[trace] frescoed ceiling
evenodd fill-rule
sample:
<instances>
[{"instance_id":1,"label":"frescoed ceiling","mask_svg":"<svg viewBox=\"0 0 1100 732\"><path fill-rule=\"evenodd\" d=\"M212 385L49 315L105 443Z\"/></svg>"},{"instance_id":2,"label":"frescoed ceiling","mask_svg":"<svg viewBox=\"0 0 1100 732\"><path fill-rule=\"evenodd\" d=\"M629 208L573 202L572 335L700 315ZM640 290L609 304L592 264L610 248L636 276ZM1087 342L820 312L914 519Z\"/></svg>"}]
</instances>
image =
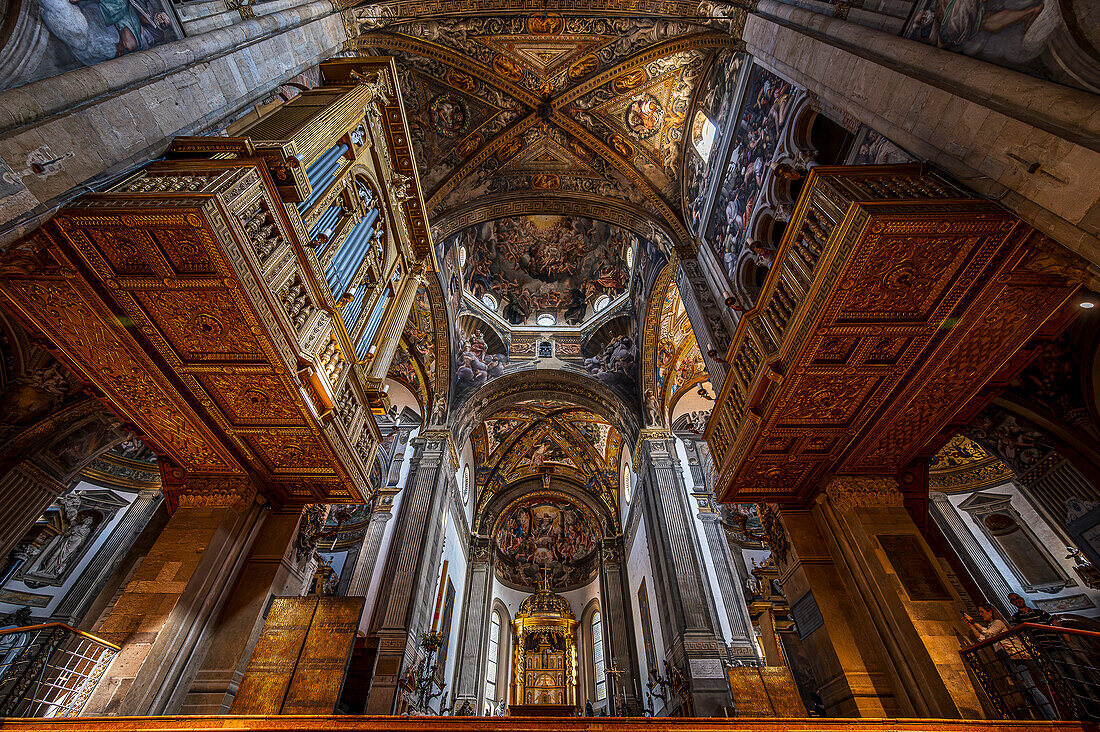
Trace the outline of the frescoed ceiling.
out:
<instances>
[{"instance_id":1,"label":"frescoed ceiling","mask_svg":"<svg viewBox=\"0 0 1100 732\"><path fill-rule=\"evenodd\" d=\"M625 220L647 219L682 242L689 240L682 213L681 174L691 102L713 56L737 43L731 34L713 28L730 25L730 12L703 9L702 5L682 8L683 20L648 17L566 17L550 12L532 15L427 19L386 23L384 5L356 9L353 22L361 34L351 44L357 52L371 51L395 56L419 169L433 226L446 228L445 219L465 216L488 197L510 197L516 213L524 212L524 202L556 197L568 202L558 212L583 214L586 204L615 205Z\"/></svg>"},{"instance_id":2,"label":"frescoed ceiling","mask_svg":"<svg viewBox=\"0 0 1100 732\"><path fill-rule=\"evenodd\" d=\"M616 429L591 411L557 400L529 400L519 402L494 414L475 430L472 438L475 452L477 500L475 526L494 496L518 481L534 478L562 477L582 487L607 509L608 516L617 517L616 491L622 438Z\"/></svg>"},{"instance_id":3,"label":"frescoed ceiling","mask_svg":"<svg viewBox=\"0 0 1100 732\"><path fill-rule=\"evenodd\" d=\"M540 314L551 313L558 324L578 325L596 313L594 305L604 295L612 299L626 292L630 276L626 250L637 251L640 245L638 237L618 227L584 217L532 215L502 219L468 227L455 235L449 245L461 251L463 285L473 298L493 310L514 325L531 324Z\"/></svg>"}]
</instances>

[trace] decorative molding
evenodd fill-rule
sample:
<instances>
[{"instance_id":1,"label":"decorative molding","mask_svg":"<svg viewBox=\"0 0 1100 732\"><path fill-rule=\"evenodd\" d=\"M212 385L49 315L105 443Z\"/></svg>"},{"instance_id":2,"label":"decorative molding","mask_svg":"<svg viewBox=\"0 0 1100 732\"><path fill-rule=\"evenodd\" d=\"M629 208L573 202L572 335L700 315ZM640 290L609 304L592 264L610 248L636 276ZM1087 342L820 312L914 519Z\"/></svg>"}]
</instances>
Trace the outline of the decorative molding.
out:
<instances>
[{"instance_id":1,"label":"decorative molding","mask_svg":"<svg viewBox=\"0 0 1100 732\"><path fill-rule=\"evenodd\" d=\"M891 477L851 476L836 476L826 485L824 493L830 505L842 513L858 508L903 507L903 496L896 481Z\"/></svg>"}]
</instances>

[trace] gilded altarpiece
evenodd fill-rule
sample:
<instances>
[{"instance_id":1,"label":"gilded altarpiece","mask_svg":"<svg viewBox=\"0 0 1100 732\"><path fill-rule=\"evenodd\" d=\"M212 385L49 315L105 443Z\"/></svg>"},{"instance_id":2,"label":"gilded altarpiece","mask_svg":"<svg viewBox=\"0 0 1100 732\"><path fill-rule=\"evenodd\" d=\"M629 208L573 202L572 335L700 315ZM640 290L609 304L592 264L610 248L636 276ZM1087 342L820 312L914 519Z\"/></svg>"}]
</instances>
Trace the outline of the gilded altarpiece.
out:
<instances>
[{"instance_id":1,"label":"gilded altarpiece","mask_svg":"<svg viewBox=\"0 0 1100 732\"><path fill-rule=\"evenodd\" d=\"M577 668L576 621L568 602L550 589L548 572L544 570L540 576L538 591L523 601L514 620L512 706L547 705L563 707L575 707L577 703Z\"/></svg>"}]
</instances>

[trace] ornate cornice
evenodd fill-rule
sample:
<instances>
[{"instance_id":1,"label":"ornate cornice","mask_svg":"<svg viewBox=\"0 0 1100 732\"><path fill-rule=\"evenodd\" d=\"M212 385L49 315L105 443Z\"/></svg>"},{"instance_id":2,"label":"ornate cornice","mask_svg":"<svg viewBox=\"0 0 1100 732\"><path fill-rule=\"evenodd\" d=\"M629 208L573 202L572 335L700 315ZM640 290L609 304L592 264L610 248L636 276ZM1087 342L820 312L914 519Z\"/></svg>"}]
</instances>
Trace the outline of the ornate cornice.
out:
<instances>
[{"instance_id":1,"label":"ornate cornice","mask_svg":"<svg viewBox=\"0 0 1100 732\"><path fill-rule=\"evenodd\" d=\"M834 478L827 484L824 494L833 508L842 513L858 508L903 507L903 497L895 480L891 477L867 476L839 476Z\"/></svg>"}]
</instances>

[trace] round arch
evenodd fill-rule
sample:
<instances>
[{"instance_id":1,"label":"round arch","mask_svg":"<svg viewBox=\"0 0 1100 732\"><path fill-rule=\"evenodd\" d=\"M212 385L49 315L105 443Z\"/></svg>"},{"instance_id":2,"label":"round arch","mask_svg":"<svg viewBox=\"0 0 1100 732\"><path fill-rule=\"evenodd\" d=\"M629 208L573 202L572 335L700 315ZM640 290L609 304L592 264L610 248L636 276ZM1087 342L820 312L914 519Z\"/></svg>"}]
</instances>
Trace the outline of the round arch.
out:
<instances>
[{"instance_id":1,"label":"round arch","mask_svg":"<svg viewBox=\"0 0 1100 732\"><path fill-rule=\"evenodd\" d=\"M496 412L522 400L541 399L554 399L587 409L602 417L618 430L627 444L632 444L639 431L639 421L636 409L627 404L623 398L590 376L571 371L552 369L538 369L506 374L473 391L454 409L451 427L457 444L464 444L476 426Z\"/></svg>"}]
</instances>

